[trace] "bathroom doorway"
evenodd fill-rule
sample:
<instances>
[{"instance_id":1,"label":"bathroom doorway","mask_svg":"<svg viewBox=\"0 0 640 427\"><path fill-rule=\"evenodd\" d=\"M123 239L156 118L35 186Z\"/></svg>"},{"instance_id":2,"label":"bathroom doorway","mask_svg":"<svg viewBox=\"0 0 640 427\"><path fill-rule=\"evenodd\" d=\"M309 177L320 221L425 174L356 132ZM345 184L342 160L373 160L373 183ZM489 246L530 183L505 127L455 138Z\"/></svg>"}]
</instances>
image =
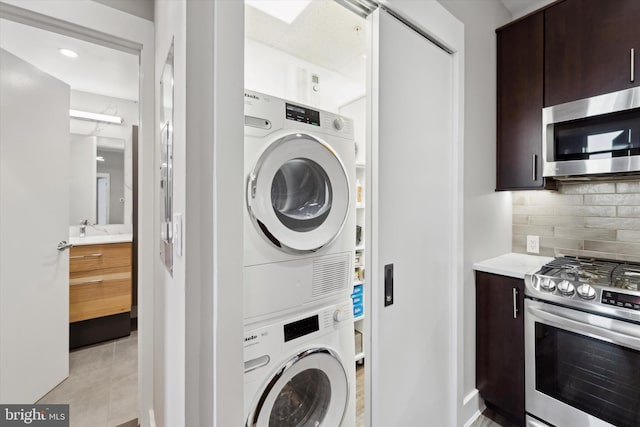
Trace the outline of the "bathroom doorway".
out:
<instances>
[{"instance_id":1,"label":"bathroom doorway","mask_svg":"<svg viewBox=\"0 0 640 427\"><path fill-rule=\"evenodd\" d=\"M68 85L70 110L66 111L69 130L68 145L59 150L69 152L69 167L60 167L57 174L67 179L69 188L67 236L64 241L73 245L70 249L81 251L67 258L71 273L67 278L68 288L68 339L64 345L72 348L68 358L68 377L47 394L46 389L33 399L21 399L21 403L70 403L71 425L120 425L139 416L137 305L137 233L138 191L137 135L142 113L140 106L141 49L123 39L115 40L109 35L13 6L3 4L0 16L0 48L32 69ZM108 266L106 260L113 245L126 246L126 265ZM99 300L102 291L114 289L106 285L115 285L123 290L111 298ZM106 262L88 276L86 267L98 258ZM80 265L81 274L74 277L74 263ZM30 118L34 126L38 126L38 114ZM29 171L30 163L26 162L19 168ZM46 214L48 207L42 206L41 213ZM94 251L104 245L105 251ZM88 247L92 253L81 253ZM18 371L20 366L8 366Z\"/></svg>"}]
</instances>

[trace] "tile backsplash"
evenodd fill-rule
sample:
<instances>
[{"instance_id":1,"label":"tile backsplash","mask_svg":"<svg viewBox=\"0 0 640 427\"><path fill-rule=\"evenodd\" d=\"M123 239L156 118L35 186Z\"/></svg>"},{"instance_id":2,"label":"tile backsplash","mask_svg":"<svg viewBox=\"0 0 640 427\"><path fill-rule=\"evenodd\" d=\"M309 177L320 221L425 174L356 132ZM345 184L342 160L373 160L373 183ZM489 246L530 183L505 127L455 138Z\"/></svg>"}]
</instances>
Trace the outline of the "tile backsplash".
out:
<instances>
[{"instance_id":1,"label":"tile backsplash","mask_svg":"<svg viewBox=\"0 0 640 427\"><path fill-rule=\"evenodd\" d=\"M558 191L525 191L512 193L513 213L513 252L526 253L526 235L540 235L540 255L552 256L567 255L624 260L640 262L640 179L620 181L569 182L559 184Z\"/></svg>"}]
</instances>

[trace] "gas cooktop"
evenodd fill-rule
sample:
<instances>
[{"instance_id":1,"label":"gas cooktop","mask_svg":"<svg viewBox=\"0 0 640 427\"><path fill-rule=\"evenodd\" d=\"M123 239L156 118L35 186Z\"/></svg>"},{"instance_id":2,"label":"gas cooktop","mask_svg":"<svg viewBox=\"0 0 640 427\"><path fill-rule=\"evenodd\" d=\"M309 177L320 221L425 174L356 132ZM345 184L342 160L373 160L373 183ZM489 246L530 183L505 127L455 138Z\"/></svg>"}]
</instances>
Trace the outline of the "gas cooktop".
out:
<instances>
[{"instance_id":1,"label":"gas cooktop","mask_svg":"<svg viewBox=\"0 0 640 427\"><path fill-rule=\"evenodd\" d=\"M538 272L525 274L525 293L528 297L601 313L640 322L640 264L635 263L593 259L588 259L569 257L558 257L543 266Z\"/></svg>"}]
</instances>

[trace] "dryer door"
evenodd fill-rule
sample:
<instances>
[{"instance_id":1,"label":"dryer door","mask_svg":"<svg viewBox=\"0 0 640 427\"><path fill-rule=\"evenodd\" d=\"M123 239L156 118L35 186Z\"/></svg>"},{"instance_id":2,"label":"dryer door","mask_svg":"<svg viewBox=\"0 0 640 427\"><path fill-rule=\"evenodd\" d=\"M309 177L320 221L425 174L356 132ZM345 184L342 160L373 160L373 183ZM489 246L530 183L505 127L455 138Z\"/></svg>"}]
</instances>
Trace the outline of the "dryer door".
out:
<instances>
[{"instance_id":1,"label":"dryer door","mask_svg":"<svg viewBox=\"0 0 640 427\"><path fill-rule=\"evenodd\" d=\"M341 425L348 404L349 390L348 381L344 367L332 350L321 348L307 350L295 356L282 366L274 376L267 381L267 385L254 402L245 427L337 427Z\"/></svg>"},{"instance_id":2,"label":"dryer door","mask_svg":"<svg viewBox=\"0 0 640 427\"><path fill-rule=\"evenodd\" d=\"M264 236L276 246L288 252L314 252L332 242L340 233L346 220L351 198L347 172L336 152L326 143L310 135L298 133L285 136L277 140L263 153L249 178L247 193L248 208L254 223Z\"/></svg>"}]
</instances>

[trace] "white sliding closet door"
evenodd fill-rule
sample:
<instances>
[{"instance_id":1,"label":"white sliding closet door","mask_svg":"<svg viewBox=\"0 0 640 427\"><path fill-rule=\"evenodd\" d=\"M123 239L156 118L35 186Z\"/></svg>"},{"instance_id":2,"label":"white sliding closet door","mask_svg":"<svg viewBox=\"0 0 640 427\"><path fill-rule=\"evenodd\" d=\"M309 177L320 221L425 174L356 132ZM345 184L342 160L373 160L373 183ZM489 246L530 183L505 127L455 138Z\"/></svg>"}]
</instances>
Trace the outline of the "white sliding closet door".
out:
<instances>
[{"instance_id":1,"label":"white sliding closet door","mask_svg":"<svg viewBox=\"0 0 640 427\"><path fill-rule=\"evenodd\" d=\"M454 164L453 117L453 60L450 54L382 9L377 9L369 18L372 30L371 71L371 148L368 152L370 193L366 196L371 202L367 253L372 255L368 261L368 287L371 293L371 350L367 360L371 381L371 427L404 426L451 426L454 422L453 397L455 359L451 349L455 338L451 307L453 303L453 226L454 184L451 179ZM386 266L393 264L393 303L386 306L385 280Z\"/></svg>"}]
</instances>

